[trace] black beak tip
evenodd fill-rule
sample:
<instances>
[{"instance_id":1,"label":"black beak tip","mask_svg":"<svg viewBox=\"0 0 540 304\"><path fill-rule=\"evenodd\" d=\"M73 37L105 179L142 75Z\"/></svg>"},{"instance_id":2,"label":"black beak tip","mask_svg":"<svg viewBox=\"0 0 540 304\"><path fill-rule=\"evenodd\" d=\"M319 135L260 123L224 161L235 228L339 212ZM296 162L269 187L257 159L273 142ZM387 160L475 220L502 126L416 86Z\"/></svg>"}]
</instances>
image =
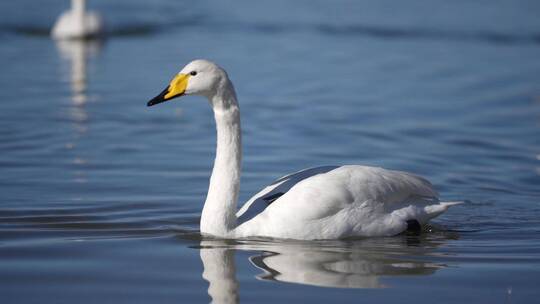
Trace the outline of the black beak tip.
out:
<instances>
[{"instance_id":1,"label":"black beak tip","mask_svg":"<svg viewBox=\"0 0 540 304\"><path fill-rule=\"evenodd\" d=\"M149 107L163 102L166 101L165 96L168 92L168 87L160 93L160 94L149 101L148 100L147 106Z\"/></svg>"},{"instance_id":2,"label":"black beak tip","mask_svg":"<svg viewBox=\"0 0 540 304\"><path fill-rule=\"evenodd\" d=\"M148 107L153 106L157 104L161 103L165 101L165 99L159 97L162 97L160 96L157 97L152 99L153 100L148 101L147 105Z\"/></svg>"}]
</instances>

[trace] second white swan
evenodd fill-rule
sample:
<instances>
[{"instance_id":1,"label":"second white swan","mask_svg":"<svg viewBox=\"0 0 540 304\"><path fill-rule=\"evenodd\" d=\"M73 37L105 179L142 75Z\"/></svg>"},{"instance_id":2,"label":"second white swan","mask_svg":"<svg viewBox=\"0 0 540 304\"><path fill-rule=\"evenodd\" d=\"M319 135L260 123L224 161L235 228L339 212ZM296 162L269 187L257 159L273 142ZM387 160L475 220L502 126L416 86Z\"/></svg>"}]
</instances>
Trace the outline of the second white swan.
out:
<instances>
[{"instance_id":1,"label":"second white swan","mask_svg":"<svg viewBox=\"0 0 540 304\"><path fill-rule=\"evenodd\" d=\"M163 92L148 102L148 107L184 95L201 95L207 97L214 113L217 131L217 151L207 196L201 216L200 229L202 234L225 238L264 237L311 240L316 239L336 239L352 237L396 235L408 229L417 229L459 202L440 202L437 193L427 180L409 173L357 165L320 167L308 169L282 177L255 195L237 212L237 202L240 183L242 150L241 145L240 111L234 88L225 70L208 60L195 60L184 67L173 79Z\"/></svg>"},{"instance_id":2,"label":"second white swan","mask_svg":"<svg viewBox=\"0 0 540 304\"><path fill-rule=\"evenodd\" d=\"M86 11L86 0L71 0L71 9L63 13L58 19L54 25L51 34L54 39L62 40L95 38L104 35L104 24L103 19L99 13L92 11Z\"/></svg>"}]
</instances>

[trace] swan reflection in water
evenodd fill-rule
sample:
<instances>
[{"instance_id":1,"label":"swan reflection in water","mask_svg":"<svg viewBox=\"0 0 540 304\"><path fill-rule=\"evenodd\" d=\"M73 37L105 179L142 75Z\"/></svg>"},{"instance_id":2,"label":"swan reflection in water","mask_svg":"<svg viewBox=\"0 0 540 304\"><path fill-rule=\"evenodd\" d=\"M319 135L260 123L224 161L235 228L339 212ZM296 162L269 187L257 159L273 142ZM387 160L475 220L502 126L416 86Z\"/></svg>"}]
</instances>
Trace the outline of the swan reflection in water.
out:
<instances>
[{"instance_id":1,"label":"swan reflection in water","mask_svg":"<svg viewBox=\"0 0 540 304\"><path fill-rule=\"evenodd\" d=\"M87 66L89 59L96 56L100 52L102 44L102 40L95 39L91 40L72 39L70 40L56 40L56 46L62 59L69 64L69 72L67 72L72 94L72 101L74 106L82 106L88 101L87 90Z\"/></svg>"},{"instance_id":2,"label":"swan reflection in water","mask_svg":"<svg viewBox=\"0 0 540 304\"><path fill-rule=\"evenodd\" d=\"M64 39L55 41L60 57L67 66L62 66L62 72L63 80L69 83L71 92L68 113L69 120L72 124L76 135L65 144L66 149L75 151L78 141L87 133L88 129L89 116L86 107L87 104L90 99L88 95L87 84L87 67L93 57L98 55L104 42L100 40ZM74 181L78 183L86 182L86 175L84 166L88 161L80 155L75 155L71 162L79 168L75 171Z\"/></svg>"},{"instance_id":3,"label":"swan reflection in water","mask_svg":"<svg viewBox=\"0 0 540 304\"><path fill-rule=\"evenodd\" d=\"M69 67L67 70L65 79L69 82L71 90L71 106L69 110L70 118L73 122L75 128L79 134L84 134L87 130L88 114L85 107L89 100L87 88L87 66L91 58L97 56L101 49L102 44L102 40L92 40L72 39L70 40L56 40L56 46L63 61L68 63Z\"/></svg>"},{"instance_id":4,"label":"swan reflection in water","mask_svg":"<svg viewBox=\"0 0 540 304\"><path fill-rule=\"evenodd\" d=\"M203 278L210 283L208 292L214 303L238 303L239 294L234 255L236 250L259 252L249 258L250 262L263 272L257 275L257 279L335 288L379 288L390 287L381 282L381 277L430 275L447 266L430 261L429 256L436 256L436 248L455 235L443 236L401 236L390 238L343 241L303 242L290 241L282 242L265 240L245 241L201 240L200 254L204 269Z\"/></svg>"}]
</instances>

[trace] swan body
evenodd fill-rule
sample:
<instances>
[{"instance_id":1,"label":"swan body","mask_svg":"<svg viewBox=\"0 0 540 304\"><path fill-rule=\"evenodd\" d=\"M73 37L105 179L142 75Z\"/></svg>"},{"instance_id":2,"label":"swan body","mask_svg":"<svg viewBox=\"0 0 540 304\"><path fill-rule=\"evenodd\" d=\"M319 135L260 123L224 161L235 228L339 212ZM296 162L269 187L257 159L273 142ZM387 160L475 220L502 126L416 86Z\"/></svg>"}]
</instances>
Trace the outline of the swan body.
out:
<instances>
[{"instance_id":1,"label":"swan body","mask_svg":"<svg viewBox=\"0 0 540 304\"><path fill-rule=\"evenodd\" d=\"M52 37L56 39L84 39L97 37L103 34L104 30L104 25L103 20L97 12L87 11L85 9L85 0L71 0L71 9L61 14L61 15L56 22L51 32Z\"/></svg>"},{"instance_id":2,"label":"swan body","mask_svg":"<svg viewBox=\"0 0 540 304\"><path fill-rule=\"evenodd\" d=\"M279 179L255 195L236 213L240 180L242 151L241 144L240 113L234 88L225 71L214 63L204 60L195 60L184 67L163 92L148 102L150 106L184 95L201 95L207 97L213 109L217 132L217 150L208 192L201 217L201 234L226 238L266 237L304 240L396 235L406 230L409 221L414 221L422 225L460 202L440 202L437 193L427 180L409 173L359 165L317 167L297 172Z\"/></svg>"}]
</instances>

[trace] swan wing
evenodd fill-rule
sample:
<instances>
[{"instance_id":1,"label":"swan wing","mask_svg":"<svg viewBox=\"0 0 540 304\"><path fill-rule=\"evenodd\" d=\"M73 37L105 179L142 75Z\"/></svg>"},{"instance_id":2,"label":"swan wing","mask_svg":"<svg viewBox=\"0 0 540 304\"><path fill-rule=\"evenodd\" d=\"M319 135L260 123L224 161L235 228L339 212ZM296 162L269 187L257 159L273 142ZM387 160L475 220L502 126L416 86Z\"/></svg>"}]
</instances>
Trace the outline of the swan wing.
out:
<instances>
[{"instance_id":1,"label":"swan wing","mask_svg":"<svg viewBox=\"0 0 540 304\"><path fill-rule=\"evenodd\" d=\"M323 174L314 175L298 182L286 193L272 204L272 209L277 209L291 211L298 208L296 216L306 219L315 220L327 217L342 210L368 202L372 210L381 213L389 212L404 205L409 205L413 203L426 204L438 202L438 194L429 181L413 174L405 172L388 170L376 167L360 166L354 165L352 166L342 166L329 171Z\"/></svg>"},{"instance_id":2,"label":"swan wing","mask_svg":"<svg viewBox=\"0 0 540 304\"><path fill-rule=\"evenodd\" d=\"M276 194L279 190L279 179L277 185L271 185L256 195L242 211L241 216L249 214L240 224L237 232L284 238L321 239L357 236L396 235L407 228L406 220L413 219L423 224L446 210L451 204L439 202L438 195L429 181L410 173L357 165L337 167L311 175L298 181L279 197L269 204L264 199Z\"/></svg>"},{"instance_id":3,"label":"swan wing","mask_svg":"<svg viewBox=\"0 0 540 304\"><path fill-rule=\"evenodd\" d=\"M337 166L320 166L317 167L305 169L282 177L276 180L249 199L237 213L238 224L241 224L251 219L266 209L266 208L280 197L286 193L296 184L306 179L316 175L326 173L339 167Z\"/></svg>"}]
</instances>

